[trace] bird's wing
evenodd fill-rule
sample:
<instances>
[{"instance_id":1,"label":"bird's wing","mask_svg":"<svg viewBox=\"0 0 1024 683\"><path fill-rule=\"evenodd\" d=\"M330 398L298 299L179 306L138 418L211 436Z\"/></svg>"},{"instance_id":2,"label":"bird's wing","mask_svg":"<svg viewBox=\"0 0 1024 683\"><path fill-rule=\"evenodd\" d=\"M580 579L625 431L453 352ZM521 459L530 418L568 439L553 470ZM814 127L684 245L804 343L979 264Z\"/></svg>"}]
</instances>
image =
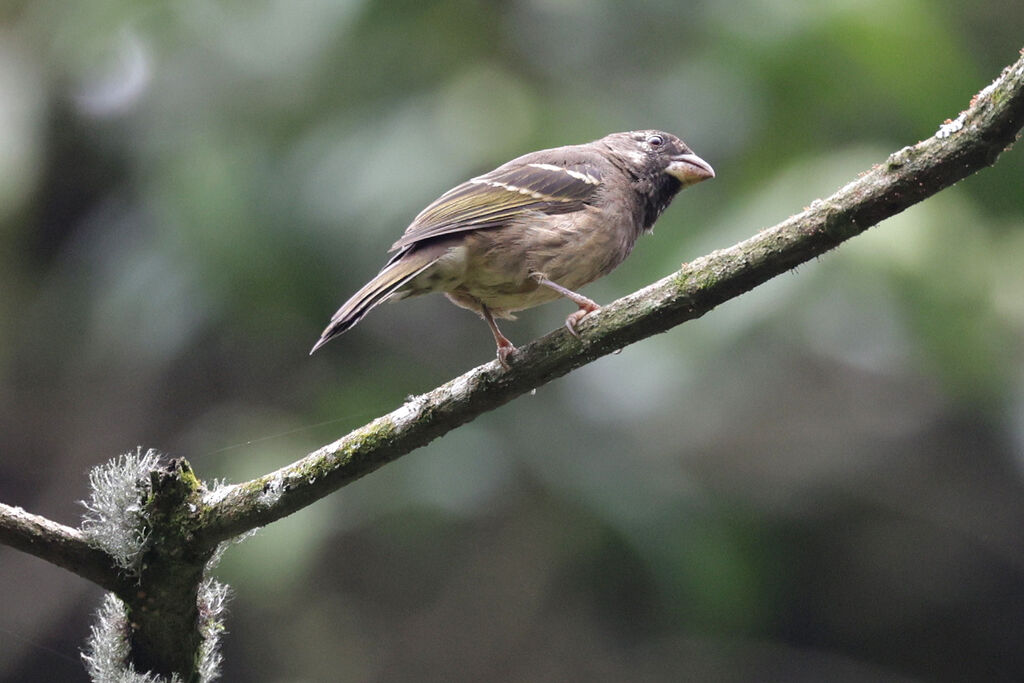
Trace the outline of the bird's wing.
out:
<instances>
[{"instance_id":1,"label":"bird's wing","mask_svg":"<svg viewBox=\"0 0 1024 683\"><path fill-rule=\"evenodd\" d=\"M448 191L424 209L414 220L399 240L391 247L391 251L400 250L427 239L467 230L498 227L525 212L538 212L550 214L568 213L582 209L601 185L604 177L598 159L575 159L552 163L532 154L512 161L484 175L472 179Z\"/></svg>"}]
</instances>

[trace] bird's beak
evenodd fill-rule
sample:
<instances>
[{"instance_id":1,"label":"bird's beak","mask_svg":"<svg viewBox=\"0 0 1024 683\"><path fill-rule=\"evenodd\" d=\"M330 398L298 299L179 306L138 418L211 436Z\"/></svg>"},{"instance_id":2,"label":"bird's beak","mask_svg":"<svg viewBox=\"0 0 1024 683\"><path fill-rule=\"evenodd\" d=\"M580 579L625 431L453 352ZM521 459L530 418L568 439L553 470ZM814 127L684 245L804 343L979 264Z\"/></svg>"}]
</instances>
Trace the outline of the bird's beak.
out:
<instances>
[{"instance_id":1,"label":"bird's beak","mask_svg":"<svg viewBox=\"0 0 1024 683\"><path fill-rule=\"evenodd\" d=\"M685 187L716 176L712 166L695 154L690 153L677 156L671 158L665 172L679 180Z\"/></svg>"}]
</instances>

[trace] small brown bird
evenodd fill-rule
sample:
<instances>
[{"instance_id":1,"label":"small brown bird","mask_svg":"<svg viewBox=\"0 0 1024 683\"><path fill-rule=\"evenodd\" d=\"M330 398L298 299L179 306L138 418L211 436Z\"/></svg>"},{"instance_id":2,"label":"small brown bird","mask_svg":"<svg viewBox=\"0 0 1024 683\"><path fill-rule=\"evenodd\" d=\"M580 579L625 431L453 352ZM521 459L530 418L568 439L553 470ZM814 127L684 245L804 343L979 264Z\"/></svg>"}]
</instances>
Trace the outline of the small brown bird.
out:
<instances>
[{"instance_id":1,"label":"small brown bird","mask_svg":"<svg viewBox=\"0 0 1024 683\"><path fill-rule=\"evenodd\" d=\"M353 326L378 304L431 292L442 292L456 305L479 313L488 324L496 342L498 359L504 367L514 346L499 330L494 318L514 319L512 313L564 297L579 306L564 323L575 336L577 321L601 307L575 290L612 271L628 256L641 233L650 232L656 220L682 188L715 176L713 169L680 139L663 131L645 130L612 134L588 144L561 147L529 153L451 189L424 209L389 250L395 253L376 276L340 307L310 353Z\"/></svg>"}]
</instances>

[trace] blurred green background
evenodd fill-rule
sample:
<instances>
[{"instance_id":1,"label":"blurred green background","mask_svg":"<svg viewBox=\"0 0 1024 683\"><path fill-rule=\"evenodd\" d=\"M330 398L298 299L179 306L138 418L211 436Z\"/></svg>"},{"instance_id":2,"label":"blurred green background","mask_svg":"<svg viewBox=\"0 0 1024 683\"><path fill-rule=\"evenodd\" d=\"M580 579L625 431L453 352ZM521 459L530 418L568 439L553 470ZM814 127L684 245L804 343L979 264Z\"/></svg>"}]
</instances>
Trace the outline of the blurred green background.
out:
<instances>
[{"instance_id":1,"label":"blurred green background","mask_svg":"<svg viewBox=\"0 0 1024 683\"><path fill-rule=\"evenodd\" d=\"M278 467L494 355L487 326L437 295L384 307L310 359L306 353L337 306L382 265L388 247L422 206L454 184L529 150L592 140L612 131L656 126L678 134L715 167L719 178L684 192L622 268L584 292L605 303L796 212L902 147L930 136L1017 56L1024 40L1020 0L950 1L900 0L659 2L343 0L176 2L7 0L0 13L0 500L75 525L91 467L139 445L189 459L202 478L246 479ZM1024 148L838 250L685 326L601 360L452 433L230 550L217 573L235 589L225 648L225 681L1020 681L1024 673ZM93 585L35 559L0 546L0 681L84 681L78 654L101 594ZM556 328L573 306L556 303L525 313L503 331L520 344Z\"/></svg>"}]
</instances>

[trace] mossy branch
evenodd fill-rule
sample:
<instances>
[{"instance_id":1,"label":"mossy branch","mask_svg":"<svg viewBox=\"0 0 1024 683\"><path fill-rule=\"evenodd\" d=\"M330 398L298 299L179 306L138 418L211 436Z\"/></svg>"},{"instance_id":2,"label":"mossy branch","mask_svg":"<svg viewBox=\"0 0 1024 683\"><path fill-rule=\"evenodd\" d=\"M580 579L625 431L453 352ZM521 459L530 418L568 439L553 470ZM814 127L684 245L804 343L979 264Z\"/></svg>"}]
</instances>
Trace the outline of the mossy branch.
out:
<instances>
[{"instance_id":1,"label":"mossy branch","mask_svg":"<svg viewBox=\"0 0 1024 683\"><path fill-rule=\"evenodd\" d=\"M900 150L828 198L814 201L808 209L730 248L720 250L685 265L677 272L611 304L580 322L581 340L560 329L521 348L509 358L511 369L503 370L495 361L475 369L377 419L292 464L257 479L221 489L206 496L194 540L205 548L287 515L478 416L603 355L707 313L721 303L827 251L889 217L992 164L1011 145L1024 125L1024 56L972 99L970 107L926 140ZM89 545L79 531L0 503L0 542L37 556L111 589L124 588L115 564L103 552Z\"/></svg>"},{"instance_id":2,"label":"mossy branch","mask_svg":"<svg viewBox=\"0 0 1024 683\"><path fill-rule=\"evenodd\" d=\"M724 302L831 249L871 227L991 164L1012 144L1024 124L1024 56L972 99L970 107L928 139L900 150L828 198L815 201L808 209L734 246L713 253L683 266L681 270L588 316L579 326L580 340L562 328L518 350L509 358L511 369L505 370L495 361L475 369L377 419L292 464L260 478L224 489L208 499L200 542L211 545L287 515L490 410L606 354L700 316Z\"/></svg>"}]
</instances>

